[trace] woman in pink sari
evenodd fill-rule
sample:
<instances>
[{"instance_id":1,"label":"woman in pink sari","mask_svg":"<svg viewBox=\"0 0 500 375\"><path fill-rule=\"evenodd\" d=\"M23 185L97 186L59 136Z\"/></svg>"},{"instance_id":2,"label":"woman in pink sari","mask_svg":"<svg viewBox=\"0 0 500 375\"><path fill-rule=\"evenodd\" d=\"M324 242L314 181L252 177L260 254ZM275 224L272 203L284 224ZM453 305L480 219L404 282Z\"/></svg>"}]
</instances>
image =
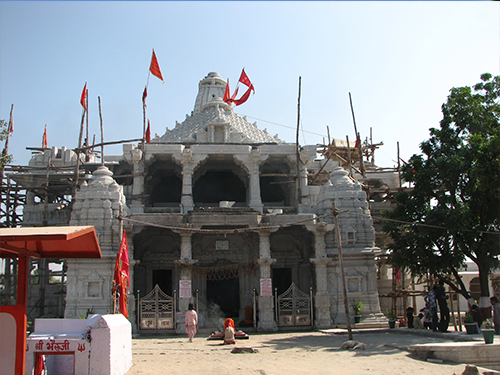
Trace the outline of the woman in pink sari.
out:
<instances>
[{"instance_id":1,"label":"woman in pink sari","mask_svg":"<svg viewBox=\"0 0 500 375\"><path fill-rule=\"evenodd\" d=\"M195 312L193 303L189 303L188 310L186 313L185 321L186 329L186 333L188 334L189 342L192 342L193 339L195 334L196 334L196 330L198 322L198 317L196 311Z\"/></svg>"}]
</instances>

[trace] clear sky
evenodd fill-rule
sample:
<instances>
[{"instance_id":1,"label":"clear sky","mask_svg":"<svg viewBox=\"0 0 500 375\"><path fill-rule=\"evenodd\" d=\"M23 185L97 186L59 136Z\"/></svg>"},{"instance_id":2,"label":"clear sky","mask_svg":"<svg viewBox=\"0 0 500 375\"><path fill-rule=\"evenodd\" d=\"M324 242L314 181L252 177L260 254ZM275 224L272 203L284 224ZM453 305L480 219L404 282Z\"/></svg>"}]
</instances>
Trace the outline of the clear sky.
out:
<instances>
[{"instance_id":1,"label":"clear sky","mask_svg":"<svg viewBox=\"0 0 500 375\"><path fill-rule=\"evenodd\" d=\"M156 53L166 83L152 76L149 83L148 112L153 134L163 135L167 127L172 128L193 110L199 81L212 71L216 71L234 86L243 67L254 84L256 93L235 111L287 142L295 142L297 115L298 81L302 76L300 144L305 145L322 143L329 129L332 138L355 140L349 102L349 91L352 96L357 125L363 140L373 129L373 142L385 142L376 155L376 164L388 167L396 164L396 142L400 142L401 156L404 160L419 152L419 143L429 137L429 128L439 126L442 105L451 87L474 85L482 73L500 74L500 2L294 2L117 2L36 2L0 1L0 118L8 120L11 104L14 104L14 130L9 150L14 156L14 164L26 164L32 154L25 147L41 147L44 125L47 124L48 146L73 148L77 146L82 110L79 101L85 81L89 91L90 134L100 141L98 95L101 99L105 141L140 138L142 134L142 93L147 81L152 48ZM121 154L121 145L105 148L105 154Z\"/></svg>"}]
</instances>

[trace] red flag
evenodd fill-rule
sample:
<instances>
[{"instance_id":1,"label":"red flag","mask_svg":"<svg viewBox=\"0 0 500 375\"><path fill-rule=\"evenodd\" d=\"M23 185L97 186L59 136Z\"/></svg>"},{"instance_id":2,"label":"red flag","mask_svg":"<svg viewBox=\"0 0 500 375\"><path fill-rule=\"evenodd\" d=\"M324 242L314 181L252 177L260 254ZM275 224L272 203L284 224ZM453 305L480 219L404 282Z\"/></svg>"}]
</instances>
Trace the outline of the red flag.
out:
<instances>
[{"instance_id":1,"label":"red flag","mask_svg":"<svg viewBox=\"0 0 500 375\"><path fill-rule=\"evenodd\" d=\"M153 50L152 57L150 65L150 69L149 69L152 74L163 81L164 81L162 75L157 59L155 53L153 48Z\"/></svg>"},{"instance_id":2,"label":"red flag","mask_svg":"<svg viewBox=\"0 0 500 375\"><path fill-rule=\"evenodd\" d=\"M145 103L147 96L147 87L145 87L142 97L143 105L146 106L146 103Z\"/></svg>"},{"instance_id":3,"label":"red flag","mask_svg":"<svg viewBox=\"0 0 500 375\"><path fill-rule=\"evenodd\" d=\"M80 104L81 104L85 111L86 109L87 111L86 100L87 95L87 91L86 87L87 83L85 83L81 96Z\"/></svg>"},{"instance_id":4,"label":"red flag","mask_svg":"<svg viewBox=\"0 0 500 375\"><path fill-rule=\"evenodd\" d=\"M360 138L358 133L357 139L356 137L355 148L359 148L360 146Z\"/></svg>"},{"instance_id":5,"label":"red flag","mask_svg":"<svg viewBox=\"0 0 500 375\"><path fill-rule=\"evenodd\" d=\"M396 268L395 273L395 277L398 282L400 282L400 275L399 268Z\"/></svg>"},{"instance_id":6,"label":"red flag","mask_svg":"<svg viewBox=\"0 0 500 375\"><path fill-rule=\"evenodd\" d=\"M149 118L148 120L148 125L146 131L145 137L146 143L150 143L151 141L150 124Z\"/></svg>"},{"instance_id":7,"label":"red flag","mask_svg":"<svg viewBox=\"0 0 500 375\"><path fill-rule=\"evenodd\" d=\"M128 320L127 298L129 286L129 259L127 239L125 230L123 234L122 240L119 251L117 255L114 273L113 283L113 287L114 291L118 294L120 313L124 315Z\"/></svg>"},{"instance_id":8,"label":"red flag","mask_svg":"<svg viewBox=\"0 0 500 375\"><path fill-rule=\"evenodd\" d=\"M230 101L230 93L229 78L228 78L223 99L223 101L229 104L228 101Z\"/></svg>"},{"instance_id":9,"label":"red flag","mask_svg":"<svg viewBox=\"0 0 500 375\"><path fill-rule=\"evenodd\" d=\"M42 148L47 148L47 138L46 125L45 125L42 141Z\"/></svg>"},{"instance_id":10,"label":"red flag","mask_svg":"<svg viewBox=\"0 0 500 375\"><path fill-rule=\"evenodd\" d=\"M239 82L240 82L247 86L255 92L254 88L251 82L245 72L243 67L239 80Z\"/></svg>"},{"instance_id":11,"label":"red flag","mask_svg":"<svg viewBox=\"0 0 500 375\"><path fill-rule=\"evenodd\" d=\"M245 93L240 99L232 101L234 102L236 106L238 106L246 102L248 99L250 95L252 88L253 87L249 87Z\"/></svg>"},{"instance_id":12,"label":"red flag","mask_svg":"<svg viewBox=\"0 0 500 375\"><path fill-rule=\"evenodd\" d=\"M231 98L231 101L235 101L234 100L238 92L239 88L237 86L236 89Z\"/></svg>"}]
</instances>

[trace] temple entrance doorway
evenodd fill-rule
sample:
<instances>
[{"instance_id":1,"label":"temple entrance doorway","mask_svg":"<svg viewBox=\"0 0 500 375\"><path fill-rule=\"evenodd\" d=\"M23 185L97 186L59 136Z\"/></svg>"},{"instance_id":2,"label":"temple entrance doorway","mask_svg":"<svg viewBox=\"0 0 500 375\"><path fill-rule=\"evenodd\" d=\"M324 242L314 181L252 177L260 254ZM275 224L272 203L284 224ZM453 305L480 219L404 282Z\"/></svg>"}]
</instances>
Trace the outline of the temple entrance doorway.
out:
<instances>
[{"instance_id":1,"label":"temple entrance doorway","mask_svg":"<svg viewBox=\"0 0 500 375\"><path fill-rule=\"evenodd\" d=\"M272 278L273 288L277 289L277 293L280 294L284 293L290 286L292 282L292 272L291 268L272 268ZM273 292L274 294L274 289Z\"/></svg>"},{"instance_id":2,"label":"temple entrance doorway","mask_svg":"<svg viewBox=\"0 0 500 375\"><path fill-rule=\"evenodd\" d=\"M239 316L240 303L239 286L239 278L232 278L234 279L222 280L207 280L207 293L208 311L209 315L217 314L216 313L219 308L223 315L218 317L222 318L226 318L230 317L236 321Z\"/></svg>"},{"instance_id":3,"label":"temple entrance doorway","mask_svg":"<svg viewBox=\"0 0 500 375\"><path fill-rule=\"evenodd\" d=\"M173 295L172 280L172 270L169 270L161 269L159 270L153 270L152 277L152 283L153 287L157 284L161 290L168 295Z\"/></svg>"}]
</instances>

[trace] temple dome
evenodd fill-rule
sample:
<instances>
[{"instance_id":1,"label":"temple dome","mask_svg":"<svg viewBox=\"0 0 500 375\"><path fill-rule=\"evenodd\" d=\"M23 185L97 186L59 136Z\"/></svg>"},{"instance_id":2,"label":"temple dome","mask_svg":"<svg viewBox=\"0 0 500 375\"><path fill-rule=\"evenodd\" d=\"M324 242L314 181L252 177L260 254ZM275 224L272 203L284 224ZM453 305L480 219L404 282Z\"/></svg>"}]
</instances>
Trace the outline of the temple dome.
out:
<instances>
[{"instance_id":1,"label":"temple dome","mask_svg":"<svg viewBox=\"0 0 500 375\"><path fill-rule=\"evenodd\" d=\"M262 144L280 144L285 143L275 136L268 134L266 130L260 130L255 123L248 122L246 118L235 114L231 106L223 101L226 83L217 72L210 72L199 84L199 90L193 112L181 123L177 122L175 128L171 130L167 129L165 134L152 140L152 143L217 143Z\"/></svg>"}]
</instances>

